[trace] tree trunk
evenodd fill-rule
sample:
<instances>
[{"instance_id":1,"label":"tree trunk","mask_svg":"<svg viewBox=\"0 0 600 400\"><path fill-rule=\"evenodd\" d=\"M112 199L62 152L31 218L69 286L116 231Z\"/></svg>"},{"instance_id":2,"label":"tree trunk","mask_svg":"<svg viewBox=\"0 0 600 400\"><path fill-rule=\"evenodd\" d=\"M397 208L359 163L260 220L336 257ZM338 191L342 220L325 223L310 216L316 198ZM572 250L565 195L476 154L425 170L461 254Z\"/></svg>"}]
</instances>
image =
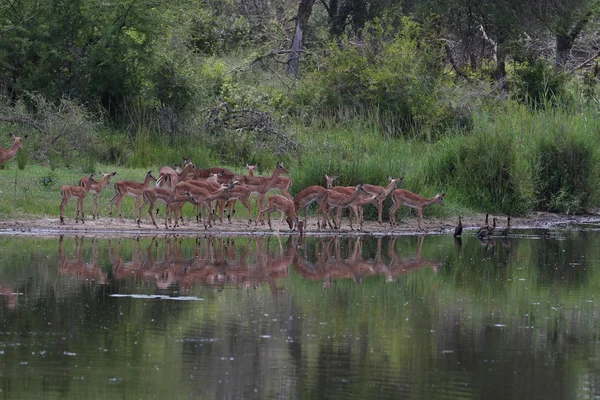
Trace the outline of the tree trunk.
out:
<instances>
[{"instance_id":1,"label":"tree trunk","mask_svg":"<svg viewBox=\"0 0 600 400\"><path fill-rule=\"evenodd\" d=\"M296 27L294 37L293 36L291 51L288 56L288 72L297 77L299 76L298 71L298 62L303 44L303 36L309 20L315 0L300 0L299 2L298 13L296 19Z\"/></svg>"},{"instance_id":2,"label":"tree trunk","mask_svg":"<svg viewBox=\"0 0 600 400\"><path fill-rule=\"evenodd\" d=\"M564 69L569 59L571 50L575 41L589 20L592 14L589 11L582 19L581 18L569 32L569 26L564 26L559 28L556 35L556 48L555 67L559 69Z\"/></svg>"}]
</instances>

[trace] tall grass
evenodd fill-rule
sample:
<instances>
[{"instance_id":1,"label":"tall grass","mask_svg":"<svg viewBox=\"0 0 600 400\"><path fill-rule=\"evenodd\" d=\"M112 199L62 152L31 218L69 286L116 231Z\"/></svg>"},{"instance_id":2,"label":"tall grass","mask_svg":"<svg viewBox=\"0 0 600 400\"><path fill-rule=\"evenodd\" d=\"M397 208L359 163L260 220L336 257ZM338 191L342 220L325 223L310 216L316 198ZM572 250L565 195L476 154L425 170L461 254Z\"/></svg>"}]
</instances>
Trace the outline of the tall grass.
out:
<instances>
[{"instance_id":1,"label":"tall grass","mask_svg":"<svg viewBox=\"0 0 600 400\"><path fill-rule=\"evenodd\" d=\"M426 163L425 174L427 182L447 185L453 188L460 202L475 210L518 214L533 210L543 210L568 213L580 213L598 203L593 201L597 196L599 159L598 140L599 125L595 110L585 107L577 113L548 107L531 112L524 106L512 106L503 113L480 113L475 117L471 134L449 137L433 145L436 150Z\"/></svg>"}]
</instances>

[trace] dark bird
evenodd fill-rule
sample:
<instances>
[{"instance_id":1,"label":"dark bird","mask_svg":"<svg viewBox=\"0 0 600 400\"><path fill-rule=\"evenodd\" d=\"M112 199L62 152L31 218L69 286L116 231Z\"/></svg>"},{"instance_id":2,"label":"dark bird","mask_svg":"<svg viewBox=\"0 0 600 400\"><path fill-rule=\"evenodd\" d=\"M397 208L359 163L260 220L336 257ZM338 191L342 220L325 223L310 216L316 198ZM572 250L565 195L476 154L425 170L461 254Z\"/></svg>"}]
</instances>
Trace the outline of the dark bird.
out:
<instances>
[{"instance_id":1,"label":"dark bird","mask_svg":"<svg viewBox=\"0 0 600 400\"><path fill-rule=\"evenodd\" d=\"M485 222L485 224L480 227L477 232L479 236L482 230L488 230L489 228L489 214L486 213Z\"/></svg>"},{"instance_id":2,"label":"dark bird","mask_svg":"<svg viewBox=\"0 0 600 400\"><path fill-rule=\"evenodd\" d=\"M458 224L455 228L454 235L455 238L460 237L462 233L463 227L461 219L461 215L460 217L459 215Z\"/></svg>"},{"instance_id":3,"label":"dark bird","mask_svg":"<svg viewBox=\"0 0 600 400\"><path fill-rule=\"evenodd\" d=\"M498 233L503 236L507 236L510 232L511 231L510 220L510 216L508 216L507 221L507 225L499 230Z\"/></svg>"},{"instance_id":4,"label":"dark bird","mask_svg":"<svg viewBox=\"0 0 600 400\"><path fill-rule=\"evenodd\" d=\"M478 236L481 238L486 238L493 235L494 232L496 228L496 219L494 216L493 221L493 225L490 227L489 225L487 228L483 227L482 226L478 232Z\"/></svg>"}]
</instances>

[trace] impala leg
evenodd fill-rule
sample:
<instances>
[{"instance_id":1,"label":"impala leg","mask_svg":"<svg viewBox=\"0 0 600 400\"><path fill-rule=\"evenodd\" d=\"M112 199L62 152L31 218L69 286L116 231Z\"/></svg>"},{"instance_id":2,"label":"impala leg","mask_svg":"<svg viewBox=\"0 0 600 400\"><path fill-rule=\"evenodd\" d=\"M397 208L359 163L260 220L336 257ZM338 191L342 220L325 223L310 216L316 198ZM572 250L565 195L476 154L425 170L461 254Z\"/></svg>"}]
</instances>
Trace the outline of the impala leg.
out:
<instances>
[{"instance_id":1,"label":"impala leg","mask_svg":"<svg viewBox=\"0 0 600 400\"><path fill-rule=\"evenodd\" d=\"M247 198L243 198L239 201L247 208L249 215L249 226L251 225L252 221L252 209L249 203Z\"/></svg>"},{"instance_id":2,"label":"impala leg","mask_svg":"<svg viewBox=\"0 0 600 400\"><path fill-rule=\"evenodd\" d=\"M60 223L63 224L64 224L64 209L66 205L68 202L68 198L63 198L61 202L60 209Z\"/></svg>"},{"instance_id":3,"label":"impala leg","mask_svg":"<svg viewBox=\"0 0 600 400\"><path fill-rule=\"evenodd\" d=\"M419 230L424 230L423 225L423 208L417 208L418 226Z\"/></svg>"},{"instance_id":4,"label":"impala leg","mask_svg":"<svg viewBox=\"0 0 600 400\"><path fill-rule=\"evenodd\" d=\"M123 200L123 196L119 195L120 196L116 199L115 204L117 211L119 217L121 221L124 221L124 219L120 209L121 203ZM135 210L138 210L139 208L139 198L136 198L135 205Z\"/></svg>"},{"instance_id":5,"label":"impala leg","mask_svg":"<svg viewBox=\"0 0 600 400\"><path fill-rule=\"evenodd\" d=\"M283 211L280 211L281 215L280 221L279 225L277 229L277 233L279 233L283 222L286 215Z\"/></svg>"},{"instance_id":6,"label":"impala leg","mask_svg":"<svg viewBox=\"0 0 600 400\"><path fill-rule=\"evenodd\" d=\"M389 214L390 222L390 226L393 227L396 225L395 214L401 204L394 202L392 207L390 209Z\"/></svg>"},{"instance_id":7,"label":"impala leg","mask_svg":"<svg viewBox=\"0 0 600 400\"><path fill-rule=\"evenodd\" d=\"M99 194L95 194L94 197L93 202L94 200L94 205L93 220L99 218L98 211L99 206L98 203L98 198Z\"/></svg>"},{"instance_id":8,"label":"impala leg","mask_svg":"<svg viewBox=\"0 0 600 400\"><path fill-rule=\"evenodd\" d=\"M153 210L154 204L155 203L151 202L148 210L148 214L150 215L153 225L158 229L158 227L155 221L154 216L152 212Z\"/></svg>"},{"instance_id":9,"label":"impala leg","mask_svg":"<svg viewBox=\"0 0 600 400\"><path fill-rule=\"evenodd\" d=\"M267 210L268 223L270 230L272 230L271 221L271 215L272 211L270 209L268 212Z\"/></svg>"},{"instance_id":10,"label":"impala leg","mask_svg":"<svg viewBox=\"0 0 600 400\"><path fill-rule=\"evenodd\" d=\"M137 206L137 212L138 216L137 220L138 228L140 227L141 215L142 212L144 207L145 207L148 202L144 197L143 202L138 208ZM150 211L152 208L153 207L150 207ZM137 198L136 201L137 203ZM121 218L122 220L122 217Z\"/></svg>"}]
</instances>

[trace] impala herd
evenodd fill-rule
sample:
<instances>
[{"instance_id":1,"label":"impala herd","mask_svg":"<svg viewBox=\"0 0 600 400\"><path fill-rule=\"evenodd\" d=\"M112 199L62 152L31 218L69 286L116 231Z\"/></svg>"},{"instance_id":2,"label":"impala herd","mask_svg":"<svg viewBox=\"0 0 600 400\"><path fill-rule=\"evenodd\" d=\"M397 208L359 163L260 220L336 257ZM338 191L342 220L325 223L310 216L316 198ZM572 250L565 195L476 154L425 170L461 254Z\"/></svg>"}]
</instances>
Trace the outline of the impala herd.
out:
<instances>
[{"instance_id":1,"label":"impala herd","mask_svg":"<svg viewBox=\"0 0 600 400\"><path fill-rule=\"evenodd\" d=\"M444 205L444 193L439 193L429 199L403 189L396 189L403 179L388 177L389 183L386 187L366 183L348 187L332 185L338 177L325 175L326 186L309 186L298 192L294 198L290 193L292 179L280 175L289 173L281 161L277 163L271 176L255 176L256 165L246 165L249 175L238 175L228 169L217 167L198 170L190 160L184 158L184 168L163 166L156 179L149 170L142 182L123 180L114 183L115 194L110 201L110 217L115 205L120 219L124 219L119 207L126 196L134 197L138 228L140 227L142 210L148 205L148 213L154 226L158 228L153 213L154 207L158 202L166 205L164 225L168 230L171 220L174 228L183 223L182 208L185 203L189 202L196 206L196 218L199 223L202 218L202 209L206 210L204 221L205 230L211 226L217 215L222 224L226 208L228 221L235 212L235 203L239 200L248 211L250 226L252 222L253 210L248 200L253 193L257 195L257 214L255 225L259 222L264 225L264 214L267 213L269 229L272 229L271 214L277 211L281 216L277 231L279 232L285 218L290 229L302 232L306 223L309 206L315 202L317 206L316 218L318 231L328 226L332 229L340 229L343 209L350 208L349 225L352 231L352 214L358 224L358 229L363 230L363 207L371 203L378 208L378 221L381 226L384 200L391 196L393 204L389 211L390 227L396 226L395 212L403 205L416 209L419 229L423 230L423 208L436 204ZM90 191L94 197L93 219L98 218L98 196L117 173L101 173L102 179L96 180L93 175L81 178L77 185L66 185L61 188L60 223L64 225L64 210L70 199L77 199L75 222L84 222L84 200ZM485 238L499 234L506 237L511 231L510 216L505 227L496 227L496 217L490 227L487 213L485 223L477 232L479 238ZM8 133L13 142L11 149L0 148L0 165L13 158L23 146L22 140L29 136L18 137ZM454 238L460 237L463 229L461 216L455 229ZM282 195L266 195L272 190L278 190ZM299 220L299 213L304 209L304 221ZM217 207L212 206L214 200Z\"/></svg>"},{"instance_id":2,"label":"impala herd","mask_svg":"<svg viewBox=\"0 0 600 400\"><path fill-rule=\"evenodd\" d=\"M248 200L253 193L257 195L257 214L253 224L265 224L263 215L267 214L268 224L272 230L271 217L272 212L279 212L281 216L277 231L279 232L285 218L290 229L302 232L305 226L309 206L314 202L317 206L317 229L340 229L343 209L350 209L349 226L353 229L352 215L361 231L363 224L363 208L370 203L377 207L379 224L383 223L382 217L384 200L391 196L393 204L390 210L390 226L396 226L395 213L400 206L405 205L417 210L419 229L423 229L423 207L435 204L444 205L444 194L440 193L429 200L403 189L396 189L403 179L388 177L389 183L386 187L366 183L349 187L332 185L338 177L325 175L326 186L309 186L297 193L295 197L290 194L292 179L280 175L290 173L279 161L270 176L255 176L257 165L246 165L248 175L238 175L225 168L197 169L191 161L185 158L183 168L166 166L161 169L157 178L149 170L142 182L123 180L114 183L115 194L110 201L110 216L114 215L112 206L116 206L119 219L124 220L119 207L126 196L134 196L137 223L140 228L142 212L148 206L147 211L154 226L158 228L154 216L157 203L166 205L164 228L176 227L183 223L182 208L188 202L196 206L196 220L204 222L205 229L211 227L216 218L223 222L225 210L230 223L235 210L235 204L238 200L248 211L250 227L253 221L253 209ZM76 186L65 185L61 189L60 222L64 225L64 208L71 198L77 199L76 221L84 222L83 206L86 195L91 192L94 197L93 219L98 218L98 194L108 185L117 172L101 173L101 179L96 180L93 175L81 178ZM282 194L267 195L271 190L277 190ZM299 213L304 209L304 220L300 220Z\"/></svg>"}]
</instances>

